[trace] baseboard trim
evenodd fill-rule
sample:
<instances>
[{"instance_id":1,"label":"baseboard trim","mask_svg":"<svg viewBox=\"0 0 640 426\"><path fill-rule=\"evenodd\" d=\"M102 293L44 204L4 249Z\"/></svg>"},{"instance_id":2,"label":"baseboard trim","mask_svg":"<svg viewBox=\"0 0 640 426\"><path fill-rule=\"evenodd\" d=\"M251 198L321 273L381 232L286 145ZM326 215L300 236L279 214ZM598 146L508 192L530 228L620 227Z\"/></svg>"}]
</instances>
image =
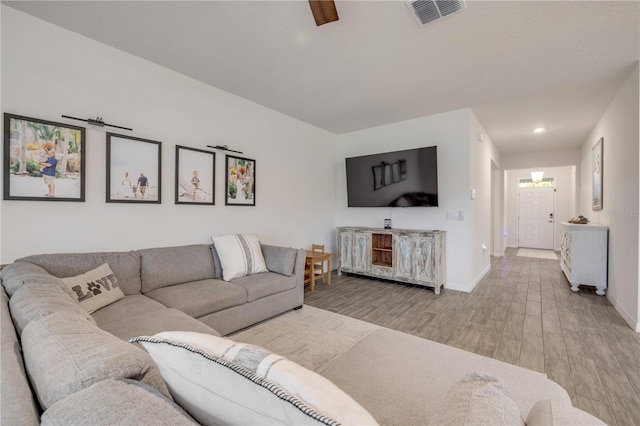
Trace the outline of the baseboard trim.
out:
<instances>
[{"instance_id":1,"label":"baseboard trim","mask_svg":"<svg viewBox=\"0 0 640 426\"><path fill-rule=\"evenodd\" d=\"M491 269L491 265L489 263L481 272L469 285L465 286L460 285L456 284L447 283L445 287L446 289L459 291L469 293L473 291L473 290Z\"/></svg>"},{"instance_id":2,"label":"baseboard trim","mask_svg":"<svg viewBox=\"0 0 640 426\"><path fill-rule=\"evenodd\" d=\"M616 310L632 329L636 332L640 333L640 323L635 322L633 319L619 303L607 293L606 297Z\"/></svg>"},{"instance_id":3,"label":"baseboard trim","mask_svg":"<svg viewBox=\"0 0 640 426\"><path fill-rule=\"evenodd\" d=\"M446 283L444 287L444 288L448 290L452 290L464 292L470 292L466 286L463 286L459 284L451 283Z\"/></svg>"}]
</instances>

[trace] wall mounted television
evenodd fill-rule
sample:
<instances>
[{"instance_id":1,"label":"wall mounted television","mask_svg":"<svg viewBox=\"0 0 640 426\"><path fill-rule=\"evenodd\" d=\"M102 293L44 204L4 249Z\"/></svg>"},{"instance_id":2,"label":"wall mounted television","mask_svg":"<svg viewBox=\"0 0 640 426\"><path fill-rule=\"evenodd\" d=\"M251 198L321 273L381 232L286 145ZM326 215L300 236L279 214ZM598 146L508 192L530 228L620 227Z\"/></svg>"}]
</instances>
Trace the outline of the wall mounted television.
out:
<instances>
[{"instance_id":1,"label":"wall mounted television","mask_svg":"<svg viewBox=\"0 0 640 426\"><path fill-rule=\"evenodd\" d=\"M427 147L369 155L346 158L346 176L348 203L348 207L434 207L438 205L437 152L437 146Z\"/></svg>"}]
</instances>

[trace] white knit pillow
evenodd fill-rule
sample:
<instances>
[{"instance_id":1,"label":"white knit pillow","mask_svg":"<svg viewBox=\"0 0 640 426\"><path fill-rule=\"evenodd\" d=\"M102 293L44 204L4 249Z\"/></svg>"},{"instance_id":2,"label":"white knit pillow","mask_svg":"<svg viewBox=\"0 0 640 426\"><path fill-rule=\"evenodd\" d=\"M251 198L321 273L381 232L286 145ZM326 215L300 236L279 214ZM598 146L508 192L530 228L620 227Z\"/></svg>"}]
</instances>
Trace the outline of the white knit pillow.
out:
<instances>
[{"instance_id":1,"label":"white knit pillow","mask_svg":"<svg viewBox=\"0 0 640 426\"><path fill-rule=\"evenodd\" d=\"M219 257L222 268L222 273L224 281L230 281L233 279L262 272L266 272L267 270L259 239L257 235L240 234L211 237L211 238Z\"/></svg>"},{"instance_id":2,"label":"white knit pillow","mask_svg":"<svg viewBox=\"0 0 640 426\"><path fill-rule=\"evenodd\" d=\"M141 344L151 356L160 369L161 374L176 402L201 424L295 424L356 425L377 424L374 418L352 398L327 379L285 358L259 347L212 335L190 332L161 332L152 337L139 337L129 340Z\"/></svg>"}]
</instances>

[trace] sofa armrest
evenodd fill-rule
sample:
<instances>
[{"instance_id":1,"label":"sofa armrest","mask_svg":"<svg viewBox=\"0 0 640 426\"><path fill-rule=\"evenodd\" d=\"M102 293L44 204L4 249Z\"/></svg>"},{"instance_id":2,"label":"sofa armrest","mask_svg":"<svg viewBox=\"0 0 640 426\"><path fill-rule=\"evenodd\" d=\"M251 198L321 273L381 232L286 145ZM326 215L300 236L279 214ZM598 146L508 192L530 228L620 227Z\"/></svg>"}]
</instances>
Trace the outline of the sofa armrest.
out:
<instances>
[{"instance_id":1,"label":"sofa armrest","mask_svg":"<svg viewBox=\"0 0 640 426\"><path fill-rule=\"evenodd\" d=\"M296 284L296 290L299 291L299 297L298 306L303 305L304 293L304 280L306 253L304 249L299 249L265 245L261 245L267 268L269 271L279 273L285 275L294 277Z\"/></svg>"},{"instance_id":2,"label":"sofa armrest","mask_svg":"<svg viewBox=\"0 0 640 426\"><path fill-rule=\"evenodd\" d=\"M304 281L305 266L306 256L306 251L303 249L296 249L296 257L294 269L294 275Z\"/></svg>"}]
</instances>

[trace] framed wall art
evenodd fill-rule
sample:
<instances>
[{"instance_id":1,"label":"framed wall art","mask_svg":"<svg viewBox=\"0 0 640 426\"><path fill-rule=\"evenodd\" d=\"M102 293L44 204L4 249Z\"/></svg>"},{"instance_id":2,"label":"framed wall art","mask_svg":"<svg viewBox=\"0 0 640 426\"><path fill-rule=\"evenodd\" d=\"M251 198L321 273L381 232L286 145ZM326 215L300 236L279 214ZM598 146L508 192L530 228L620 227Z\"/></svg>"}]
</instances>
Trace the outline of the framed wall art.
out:
<instances>
[{"instance_id":1,"label":"framed wall art","mask_svg":"<svg viewBox=\"0 0 640 426\"><path fill-rule=\"evenodd\" d=\"M61 123L4 113L4 123L3 200L53 201L70 201L85 202L85 128Z\"/></svg>"},{"instance_id":2,"label":"framed wall art","mask_svg":"<svg viewBox=\"0 0 640 426\"><path fill-rule=\"evenodd\" d=\"M592 177L593 181L592 198L592 210L602 210L603 206L603 138L600 138L596 144L592 147Z\"/></svg>"},{"instance_id":3,"label":"framed wall art","mask_svg":"<svg viewBox=\"0 0 640 426\"><path fill-rule=\"evenodd\" d=\"M176 145L175 204L184 204L215 205L215 153L203 150Z\"/></svg>"},{"instance_id":4,"label":"framed wall art","mask_svg":"<svg viewBox=\"0 0 640 426\"><path fill-rule=\"evenodd\" d=\"M255 206L256 161L249 159L228 155L226 157L225 186L225 205Z\"/></svg>"},{"instance_id":5,"label":"framed wall art","mask_svg":"<svg viewBox=\"0 0 640 426\"><path fill-rule=\"evenodd\" d=\"M129 203L161 203L161 142L143 139L111 133L107 133L106 147L107 151L106 160L107 179L106 192L106 202Z\"/></svg>"}]
</instances>

